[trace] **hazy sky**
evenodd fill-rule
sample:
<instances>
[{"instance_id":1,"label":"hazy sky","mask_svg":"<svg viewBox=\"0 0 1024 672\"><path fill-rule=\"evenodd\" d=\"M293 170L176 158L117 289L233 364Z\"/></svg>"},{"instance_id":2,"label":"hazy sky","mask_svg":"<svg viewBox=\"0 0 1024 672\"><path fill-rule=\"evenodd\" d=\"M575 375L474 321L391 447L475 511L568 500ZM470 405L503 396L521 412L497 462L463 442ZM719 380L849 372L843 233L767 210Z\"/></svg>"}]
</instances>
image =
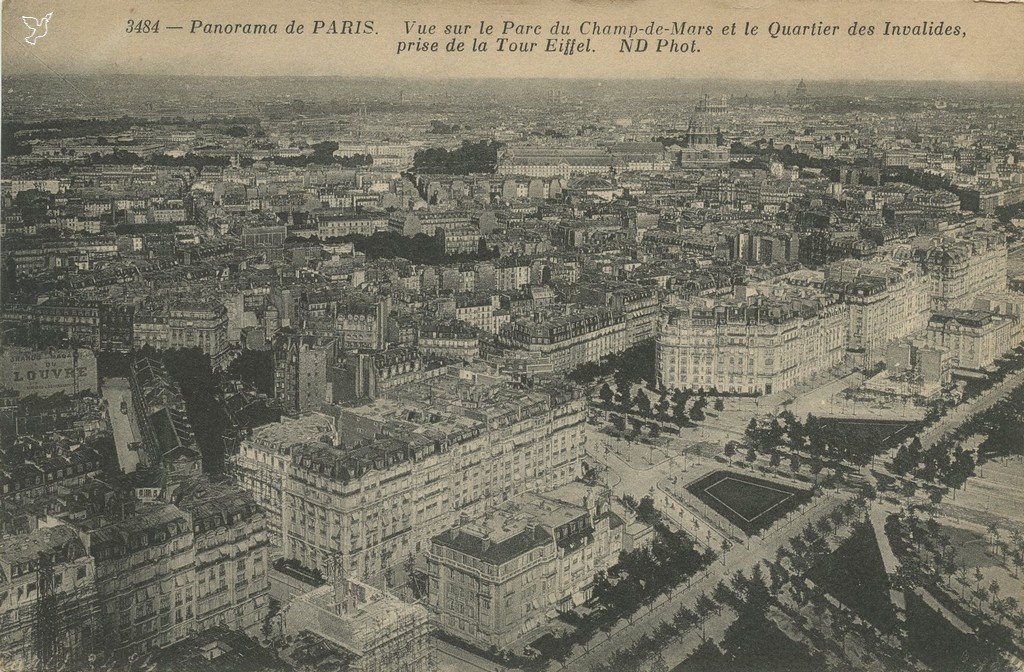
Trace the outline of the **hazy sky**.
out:
<instances>
[{"instance_id":1,"label":"hazy sky","mask_svg":"<svg viewBox=\"0 0 1024 672\"><path fill-rule=\"evenodd\" d=\"M697 3L684 0L655 0L508 2L425 1L388 4L292 0L286 2L138 0L115 2L108 0L4 0L3 5L3 74L48 73L118 73L228 75L315 75L461 77L656 77L774 79L881 79L994 80L1024 83L1024 4L975 3L970 0L945 0L872 2L804 0L741 0ZM485 54L444 54L445 35L427 38L441 41L441 53L395 55L406 20L438 24L471 23L475 31L482 19L500 23L505 19L544 26L542 36L526 38L546 42L549 24L558 19L577 29L581 21L645 24L678 21L715 27L714 38L697 38L701 54L620 54L618 37L594 41L599 53L564 56L557 54L497 54L492 50ZM736 20L739 32L748 20L766 30L769 23L806 24L822 21L841 26L838 38L721 37L721 27ZM961 26L967 37L849 37L846 29L854 21L880 28L885 21L901 24L942 21ZM375 35L285 35L284 28L293 18L311 29L312 21L373 20ZM212 23L277 23L279 33L273 36L189 34L192 19ZM48 35L32 47L23 40L29 32L20 18L24 15L39 17L53 11ZM141 35L125 32L128 19L160 19L160 34ZM184 31L167 30L170 25L185 25Z\"/></svg>"}]
</instances>

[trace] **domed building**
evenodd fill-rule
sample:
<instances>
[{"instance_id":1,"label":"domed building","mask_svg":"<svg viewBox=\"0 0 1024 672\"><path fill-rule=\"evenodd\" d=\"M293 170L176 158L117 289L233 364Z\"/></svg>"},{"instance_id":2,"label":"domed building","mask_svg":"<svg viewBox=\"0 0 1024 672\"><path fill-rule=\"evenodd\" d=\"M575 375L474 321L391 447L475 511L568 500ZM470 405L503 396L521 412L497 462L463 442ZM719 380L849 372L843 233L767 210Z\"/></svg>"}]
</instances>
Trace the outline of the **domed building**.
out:
<instances>
[{"instance_id":1,"label":"domed building","mask_svg":"<svg viewBox=\"0 0 1024 672\"><path fill-rule=\"evenodd\" d=\"M719 145L720 129L714 123L714 110L721 109L723 105L712 105L708 94L703 94L689 120L685 140L685 146L679 149L679 166L686 169L700 169L726 167L730 159L730 149Z\"/></svg>"}]
</instances>

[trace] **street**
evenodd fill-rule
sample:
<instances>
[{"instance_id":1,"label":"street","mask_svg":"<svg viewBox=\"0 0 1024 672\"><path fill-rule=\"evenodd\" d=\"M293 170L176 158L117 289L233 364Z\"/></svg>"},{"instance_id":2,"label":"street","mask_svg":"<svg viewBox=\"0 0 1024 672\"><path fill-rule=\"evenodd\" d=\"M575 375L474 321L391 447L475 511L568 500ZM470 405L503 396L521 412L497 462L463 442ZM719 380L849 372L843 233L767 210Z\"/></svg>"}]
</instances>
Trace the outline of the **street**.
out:
<instances>
[{"instance_id":1,"label":"street","mask_svg":"<svg viewBox=\"0 0 1024 672\"><path fill-rule=\"evenodd\" d=\"M109 415L116 448L119 466L124 473L130 473L135 471L139 461L139 457L137 452L129 448L130 444L142 441L142 436L139 430L131 395L131 390L128 380L124 378L112 378L104 381L102 395L107 402ZM126 407L127 413L121 410Z\"/></svg>"}]
</instances>

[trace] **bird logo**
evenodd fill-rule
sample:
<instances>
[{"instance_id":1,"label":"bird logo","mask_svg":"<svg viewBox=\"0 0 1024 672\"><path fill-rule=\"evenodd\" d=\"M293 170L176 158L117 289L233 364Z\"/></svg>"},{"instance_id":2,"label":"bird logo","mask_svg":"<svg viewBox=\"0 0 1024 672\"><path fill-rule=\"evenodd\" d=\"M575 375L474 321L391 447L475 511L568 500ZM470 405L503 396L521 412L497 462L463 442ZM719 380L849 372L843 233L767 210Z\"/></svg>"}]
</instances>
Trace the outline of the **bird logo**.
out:
<instances>
[{"instance_id":1,"label":"bird logo","mask_svg":"<svg viewBox=\"0 0 1024 672\"><path fill-rule=\"evenodd\" d=\"M40 19L33 17L23 16L22 19L25 24L32 32L30 35L24 38L27 43L34 46L38 40L46 36L48 31L48 24L54 12L50 12Z\"/></svg>"}]
</instances>

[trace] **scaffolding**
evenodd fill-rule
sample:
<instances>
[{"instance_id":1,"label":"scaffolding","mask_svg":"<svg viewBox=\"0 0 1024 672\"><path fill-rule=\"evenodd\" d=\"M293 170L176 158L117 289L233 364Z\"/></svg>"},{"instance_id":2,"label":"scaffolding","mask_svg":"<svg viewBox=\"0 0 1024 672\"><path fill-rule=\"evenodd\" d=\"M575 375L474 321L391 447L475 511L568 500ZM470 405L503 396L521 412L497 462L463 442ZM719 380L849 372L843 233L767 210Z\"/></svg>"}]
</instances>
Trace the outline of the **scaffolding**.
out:
<instances>
[{"instance_id":1,"label":"scaffolding","mask_svg":"<svg viewBox=\"0 0 1024 672\"><path fill-rule=\"evenodd\" d=\"M58 641L61 634L59 606L54 584L55 580L52 557L44 551L38 553L38 588L36 602L36 622L34 633L35 659L40 672L63 668L62 662L57 659L60 653Z\"/></svg>"}]
</instances>

